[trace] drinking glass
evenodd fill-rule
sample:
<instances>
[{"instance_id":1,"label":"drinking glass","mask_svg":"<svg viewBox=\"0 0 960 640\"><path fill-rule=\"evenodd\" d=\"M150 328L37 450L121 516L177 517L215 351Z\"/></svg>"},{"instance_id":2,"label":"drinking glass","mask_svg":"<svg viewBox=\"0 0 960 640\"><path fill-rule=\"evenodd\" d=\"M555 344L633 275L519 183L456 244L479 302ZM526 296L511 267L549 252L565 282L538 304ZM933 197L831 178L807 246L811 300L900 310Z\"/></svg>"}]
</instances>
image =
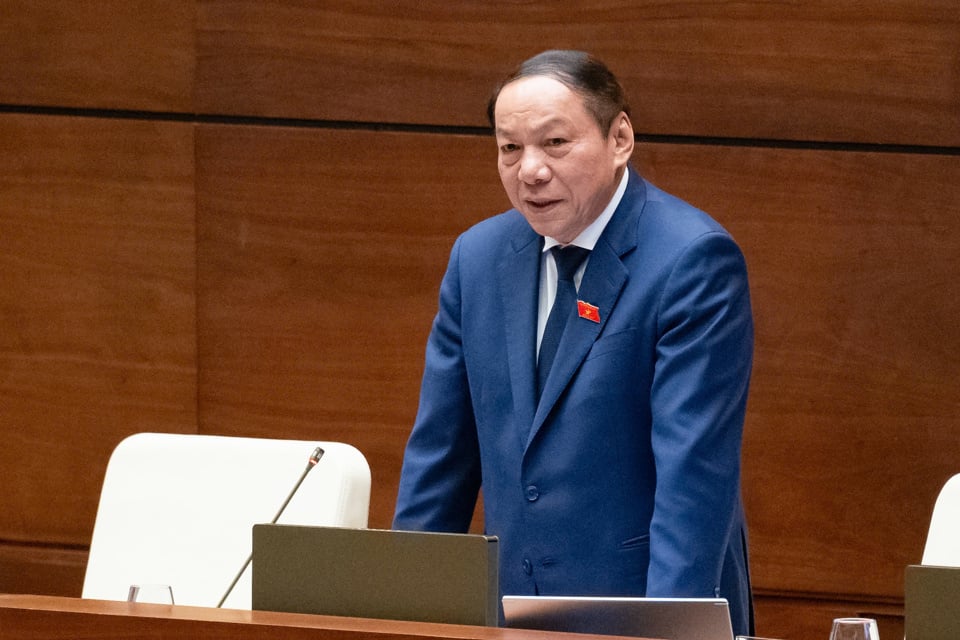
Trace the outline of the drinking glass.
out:
<instances>
[{"instance_id":1,"label":"drinking glass","mask_svg":"<svg viewBox=\"0 0 960 640\"><path fill-rule=\"evenodd\" d=\"M879 640L879 635L876 620L868 618L838 618L833 621L833 625L830 640Z\"/></svg>"},{"instance_id":2,"label":"drinking glass","mask_svg":"<svg viewBox=\"0 0 960 640\"><path fill-rule=\"evenodd\" d=\"M174 605L174 600L171 586L159 584L136 584L130 586L128 593L127 601L131 602L161 604Z\"/></svg>"}]
</instances>

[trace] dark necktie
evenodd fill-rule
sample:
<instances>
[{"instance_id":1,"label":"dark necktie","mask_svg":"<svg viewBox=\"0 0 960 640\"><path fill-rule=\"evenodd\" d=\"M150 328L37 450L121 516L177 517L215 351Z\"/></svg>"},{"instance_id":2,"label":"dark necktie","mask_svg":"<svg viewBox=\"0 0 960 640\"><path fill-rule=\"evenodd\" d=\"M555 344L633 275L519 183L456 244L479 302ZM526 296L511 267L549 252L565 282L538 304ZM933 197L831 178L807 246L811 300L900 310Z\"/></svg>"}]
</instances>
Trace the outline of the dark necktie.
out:
<instances>
[{"instance_id":1,"label":"dark necktie","mask_svg":"<svg viewBox=\"0 0 960 640\"><path fill-rule=\"evenodd\" d=\"M538 398L542 392L557 351L564 329L576 306L577 294L573 276L588 254L590 250L570 245L564 248L556 246L551 249L556 262L558 274L556 296L547 321L541 341L537 368Z\"/></svg>"}]
</instances>

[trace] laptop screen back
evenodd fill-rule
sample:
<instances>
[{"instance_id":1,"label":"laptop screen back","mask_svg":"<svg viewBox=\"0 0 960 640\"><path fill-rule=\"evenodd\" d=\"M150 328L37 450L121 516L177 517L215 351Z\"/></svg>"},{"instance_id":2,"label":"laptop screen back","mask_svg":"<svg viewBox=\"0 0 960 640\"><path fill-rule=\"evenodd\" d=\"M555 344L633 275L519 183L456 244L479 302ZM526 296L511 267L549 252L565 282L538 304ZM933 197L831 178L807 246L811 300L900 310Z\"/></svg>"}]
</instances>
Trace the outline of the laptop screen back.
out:
<instances>
[{"instance_id":1,"label":"laptop screen back","mask_svg":"<svg viewBox=\"0 0 960 640\"><path fill-rule=\"evenodd\" d=\"M503 596L503 603L506 626L541 630L658 638L670 640L733 640L733 635L728 604L725 599L602 597L522 596Z\"/></svg>"}]
</instances>

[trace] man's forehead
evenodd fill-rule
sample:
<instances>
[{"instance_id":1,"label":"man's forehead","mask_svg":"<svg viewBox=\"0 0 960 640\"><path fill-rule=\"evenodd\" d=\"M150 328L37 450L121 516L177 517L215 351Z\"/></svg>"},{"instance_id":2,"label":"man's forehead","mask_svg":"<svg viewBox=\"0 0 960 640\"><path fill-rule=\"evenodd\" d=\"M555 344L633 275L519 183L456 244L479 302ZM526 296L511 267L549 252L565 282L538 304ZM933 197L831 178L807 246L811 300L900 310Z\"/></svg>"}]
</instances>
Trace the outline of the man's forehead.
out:
<instances>
[{"instance_id":1,"label":"man's forehead","mask_svg":"<svg viewBox=\"0 0 960 640\"><path fill-rule=\"evenodd\" d=\"M582 101L575 91L559 80L549 76L538 75L519 78L512 81L502 87L497 100L498 105L505 99L526 102L569 100Z\"/></svg>"},{"instance_id":2,"label":"man's forehead","mask_svg":"<svg viewBox=\"0 0 960 640\"><path fill-rule=\"evenodd\" d=\"M521 126L525 129L540 129L573 123L578 117L589 117L589 113L581 96L553 78L545 76L535 76L516 80L504 86L499 95L494 110L497 131L507 130Z\"/></svg>"}]
</instances>

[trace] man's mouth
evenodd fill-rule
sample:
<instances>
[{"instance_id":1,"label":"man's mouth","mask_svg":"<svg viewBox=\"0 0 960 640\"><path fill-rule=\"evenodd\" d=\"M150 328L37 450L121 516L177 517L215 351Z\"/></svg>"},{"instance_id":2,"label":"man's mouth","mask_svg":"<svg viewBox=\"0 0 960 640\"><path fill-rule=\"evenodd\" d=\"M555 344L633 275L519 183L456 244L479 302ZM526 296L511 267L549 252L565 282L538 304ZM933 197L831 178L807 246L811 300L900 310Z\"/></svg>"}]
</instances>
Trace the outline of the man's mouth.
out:
<instances>
[{"instance_id":1,"label":"man's mouth","mask_svg":"<svg viewBox=\"0 0 960 640\"><path fill-rule=\"evenodd\" d=\"M548 199L528 199L527 203L530 208L534 210L543 210L549 208L554 205L560 202L560 200Z\"/></svg>"}]
</instances>

